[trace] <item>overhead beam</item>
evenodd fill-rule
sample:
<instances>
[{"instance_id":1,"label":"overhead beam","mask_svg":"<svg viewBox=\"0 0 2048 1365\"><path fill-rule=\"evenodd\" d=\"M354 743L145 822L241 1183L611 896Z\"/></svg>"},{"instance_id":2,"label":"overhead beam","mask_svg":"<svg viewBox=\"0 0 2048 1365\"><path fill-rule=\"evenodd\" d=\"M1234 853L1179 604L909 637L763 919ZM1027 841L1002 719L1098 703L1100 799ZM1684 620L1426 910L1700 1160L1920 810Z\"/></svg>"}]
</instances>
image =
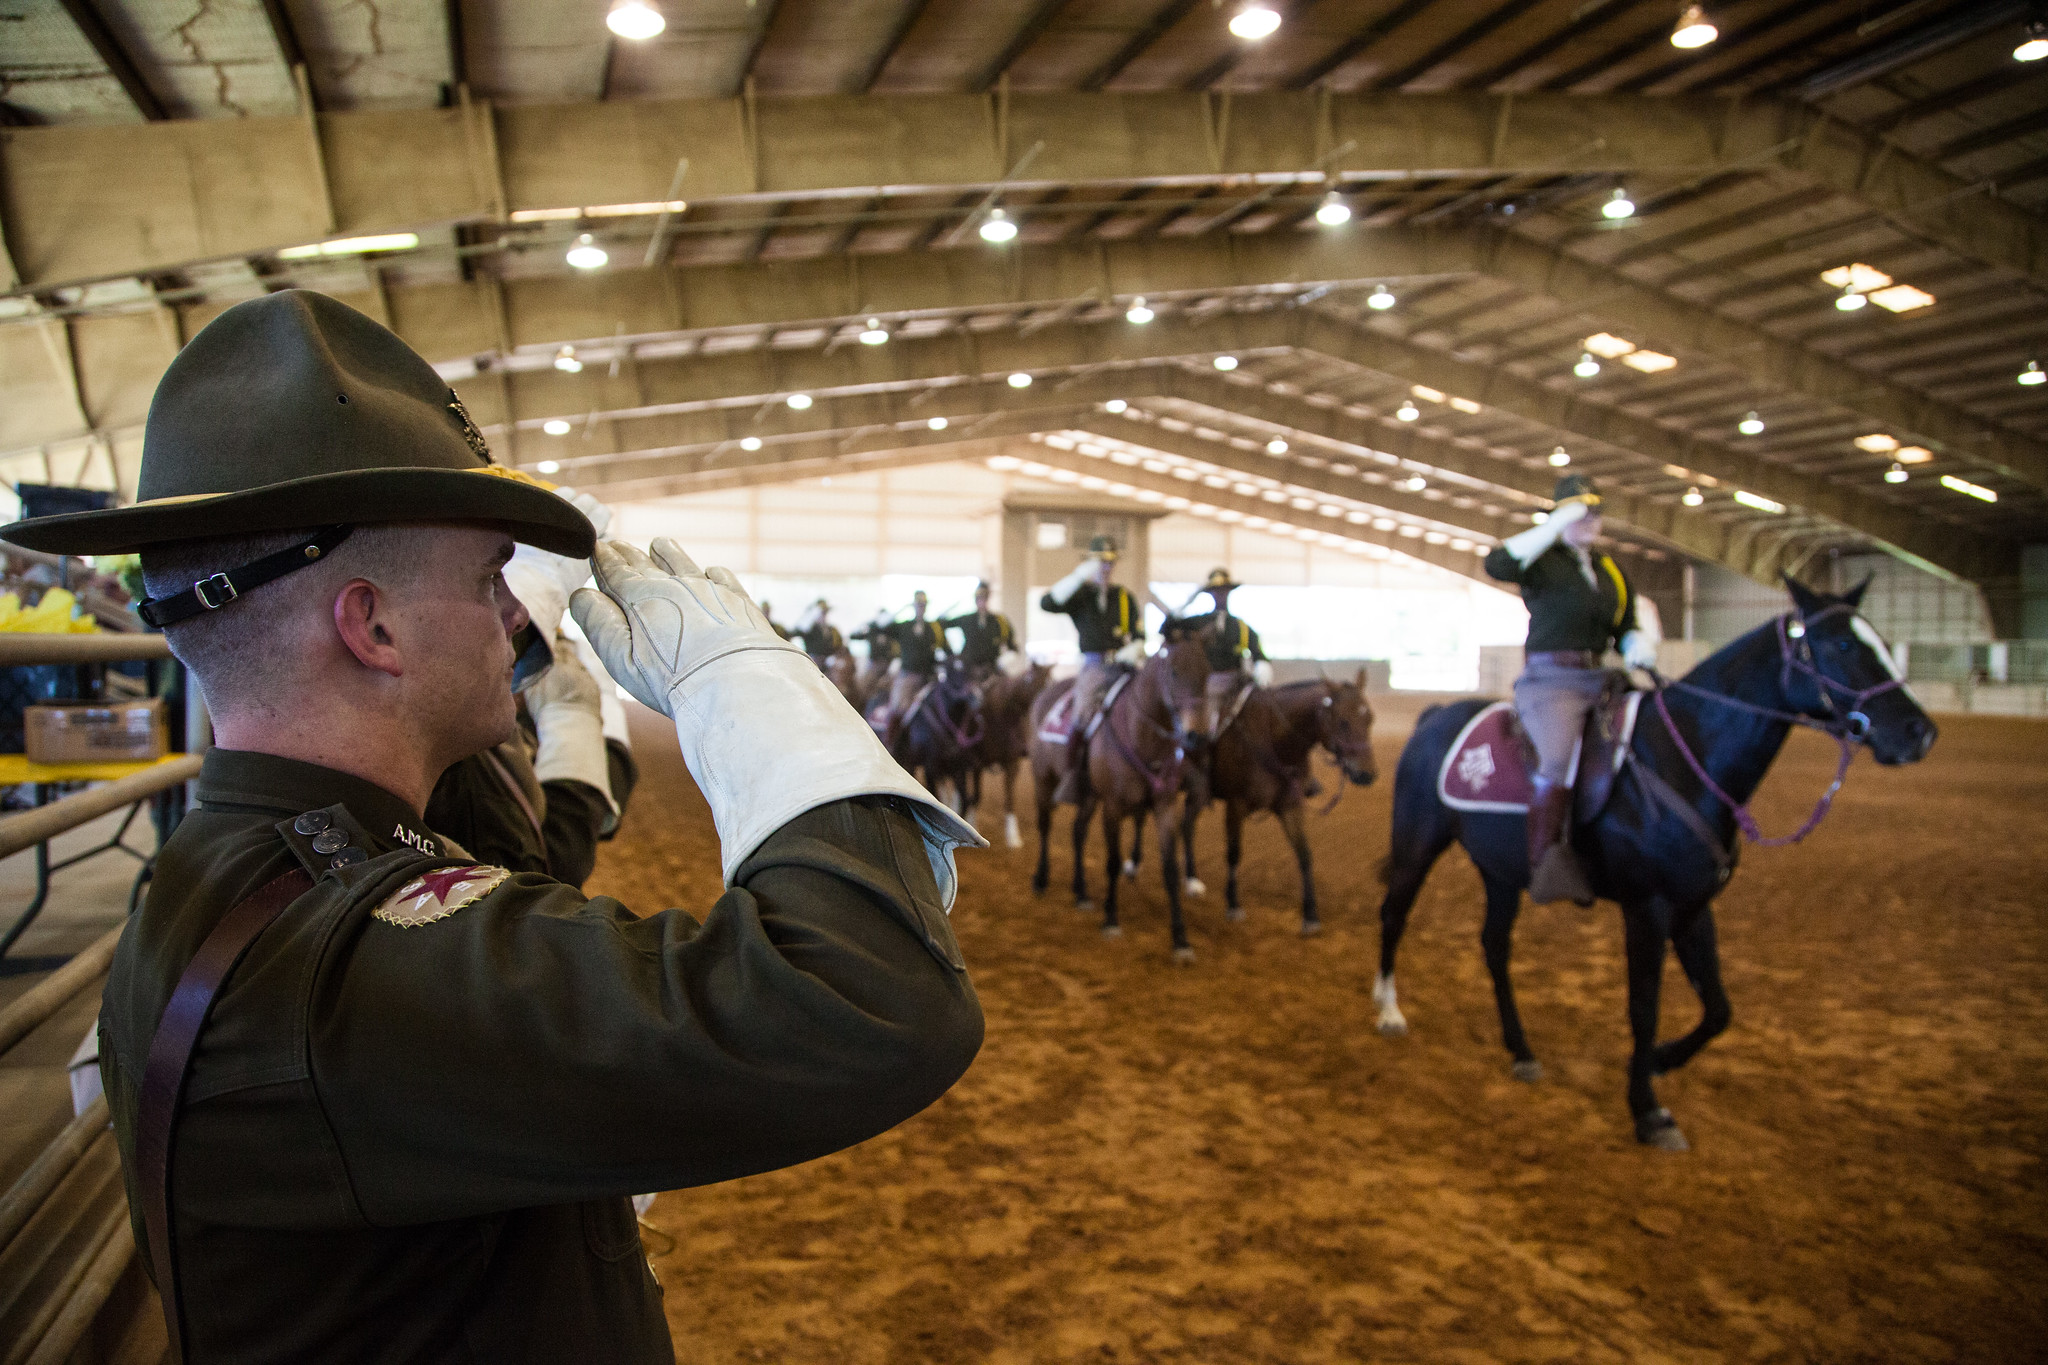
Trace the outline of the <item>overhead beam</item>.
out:
<instances>
[{"instance_id":1,"label":"overhead beam","mask_svg":"<svg viewBox=\"0 0 2048 1365\"><path fill-rule=\"evenodd\" d=\"M101 59L140 113L150 121L166 121L171 115L160 99L150 87L136 63L96 9L91 0L59 0L76 27Z\"/></svg>"},{"instance_id":2,"label":"overhead beam","mask_svg":"<svg viewBox=\"0 0 2048 1365\"><path fill-rule=\"evenodd\" d=\"M1861 200L1916 236L2036 283L2048 283L2048 232L2034 213L1985 195L1934 165L1793 102L1688 96L1268 93L1233 95L1227 124L1201 93L854 96L526 105L486 109L491 135L481 138L451 111L352 111L321 116L322 148L334 181L336 232L369 233L496 217L495 174L501 166L507 210L660 200L679 157L690 157L692 200L973 191L1002 182L1015 149L1044 143L1030 170L1032 184L1206 182L1320 166L1347 179L1663 173L1687 178L1778 162ZM68 126L7 130L0 186L13 210L11 240L21 274L36 288L180 268L220 256L261 253L315 239L327 231L290 187L317 172L292 117L119 128Z\"/></svg>"}]
</instances>

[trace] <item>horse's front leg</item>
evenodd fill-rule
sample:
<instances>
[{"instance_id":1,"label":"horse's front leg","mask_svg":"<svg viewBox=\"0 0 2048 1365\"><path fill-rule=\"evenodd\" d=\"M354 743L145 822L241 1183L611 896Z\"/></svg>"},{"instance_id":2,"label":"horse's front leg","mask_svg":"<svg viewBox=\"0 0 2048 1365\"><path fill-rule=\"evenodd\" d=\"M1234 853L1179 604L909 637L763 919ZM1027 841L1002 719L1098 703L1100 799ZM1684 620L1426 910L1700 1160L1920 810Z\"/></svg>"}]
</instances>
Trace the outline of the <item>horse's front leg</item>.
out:
<instances>
[{"instance_id":1,"label":"horse's front leg","mask_svg":"<svg viewBox=\"0 0 2048 1365\"><path fill-rule=\"evenodd\" d=\"M1281 812L1279 818L1296 858L1301 880L1301 937L1318 935L1322 928L1317 906L1310 849L1306 830L1303 805L1296 804Z\"/></svg>"},{"instance_id":2,"label":"horse's front leg","mask_svg":"<svg viewBox=\"0 0 2048 1365\"><path fill-rule=\"evenodd\" d=\"M1004 836L1006 848L1020 848L1022 843L1016 812L1015 788L1019 762L1016 758L1010 758L1001 765L1005 813Z\"/></svg>"},{"instance_id":3,"label":"horse's front leg","mask_svg":"<svg viewBox=\"0 0 2048 1365\"><path fill-rule=\"evenodd\" d=\"M1242 833L1247 811L1242 801L1233 798L1225 802L1226 868L1225 903L1227 920L1240 921L1244 918L1239 896L1238 871L1242 853Z\"/></svg>"},{"instance_id":4,"label":"horse's front leg","mask_svg":"<svg viewBox=\"0 0 2048 1365\"><path fill-rule=\"evenodd\" d=\"M1702 1018L1698 1025L1683 1037L1657 1046L1653 1060L1653 1074L1661 1075L1685 1065L1709 1042L1727 1028L1732 1018L1732 1009L1721 979L1715 924L1710 906L1702 906L1674 931L1672 943L1676 955L1702 1005Z\"/></svg>"},{"instance_id":5,"label":"horse's front leg","mask_svg":"<svg viewBox=\"0 0 2048 1365\"><path fill-rule=\"evenodd\" d=\"M1177 833L1171 810L1172 795L1167 795L1155 810L1162 876L1168 905L1173 958L1175 962L1185 965L1193 962L1194 954L1186 933L1181 895L1180 873L1175 844Z\"/></svg>"},{"instance_id":6,"label":"horse's front leg","mask_svg":"<svg viewBox=\"0 0 2048 1365\"><path fill-rule=\"evenodd\" d=\"M1652 902L1627 904L1623 908L1629 981L1628 1008L1633 1043L1629 1073L1628 1100L1639 1143L1673 1151L1685 1151L1690 1147L1669 1111L1659 1104L1652 1081L1656 1068L1656 1041L1663 962L1671 931L1665 907Z\"/></svg>"},{"instance_id":7,"label":"horse's front leg","mask_svg":"<svg viewBox=\"0 0 2048 1365\"><path fill-rule=\"evenodd\" d=\"M1135 880L1138 874L1142 858L1143 837L1149 808L1141 804L1134 812L1134 822L1133 839L1130 854L1124 861L1121 868L1122 874L1126 879Z\"/></svg>"},{"instance_id":8,"label":"horse's front leg","mask_svg":"<svg viewBox=\"0 0 2048 1365\"><path fill-rule=\"evenodd\" d=\"M1206 795L1191 784L1183 796L1180 834L1183 853L1183 889L1189 897L1200 897L1206 894L1206 885L1198 875L1195 852L1195 834L1198 820L1206 804Z\"/></svg>"},{"instance_id":9,"label":"horse's front leg","mask_svg":"<svg viewBox=\"0 0 2048 1365\"><path fill-rule=\"evenodd\" d=\"M1106 851L1107 883L1103 905L1102 935L1107 938L1120 937L1122 932L1118 917L1119 872L1122 860L1121 845L1121 826L1122 814L1112 799L1104 799L1101 805L1102 816L1101 821Z\"/></svg>"},{"instance_id":10,"label":"horse's front leg","mask_svg":"<svg viewBox=\"0 0 2048 1365\"><path fill-rule=\"evenodd\" d=\"M1054 805L1051 795L1054 778L1033 765L1035 811L1038 836L1038 859L1031 881L1033 895L1041 895L1048 889L1050 878L1049 853L1050 834Z\"/></svg>"}]
</instances>

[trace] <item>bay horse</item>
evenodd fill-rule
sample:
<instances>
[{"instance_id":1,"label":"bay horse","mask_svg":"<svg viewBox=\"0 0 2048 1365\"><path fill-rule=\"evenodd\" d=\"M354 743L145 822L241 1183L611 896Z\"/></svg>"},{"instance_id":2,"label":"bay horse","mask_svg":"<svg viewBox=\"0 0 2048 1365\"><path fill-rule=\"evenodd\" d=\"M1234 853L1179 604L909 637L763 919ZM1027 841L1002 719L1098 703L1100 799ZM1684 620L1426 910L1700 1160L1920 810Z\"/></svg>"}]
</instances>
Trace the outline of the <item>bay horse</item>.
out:
<instances>
[{"instance_id":1,"label":"bay horse","mask_svg":"<svg viewBox=\"0 0 2048 1365\"><path fill-rule=\"evenodd\" d=\"M980 806L983 774L992 767L1001 773L1004 802L1004 837L1007 848L1023 847L1015 806L1015 784L1020 764L1029 754L1032 705L1050 682L1051 670L1047 664L1033 663L1016 676L995 672L981 684L982 739L973 756L972 806Z\"/></svg>"},{"instance_id":2,"label":"bay horse","mask_svg":"<svg viewBox=\"0 0 2048 1365\"><path fill-rule=\"evenodd\" d=\"M1840 597L1822 593L1786 577L1794 609L1739 638L1645 699L1609 803L1589 824L1575 821L1571 839L1597 895L1620 904L1625 932L1632 1052L1626 1096L1639 1143L1683 1151L1689 1144L1653 1089L1653 1078L1681 1067L1728 1026L1733 1014L1721 979L1712 902L1735 867L1738 829L1753 842L1782 845L1804 837L1823 817L1860 744L1886 767L1920 760L1936 740L1937 729L1912 696L1881 637L1856 611L1869 581ZM1413 902L1432 864L1453 841L1462 843L1486 885L1486 913L1481 942L1515 1076L1529 1082L1542 1075L1522 1029L1509 973L1512 931L1529 878L1523 815L1453 811L1440 800L1436 782L1448 749L1485 699L1472 699L1425 711L1396 768L1391 855L1382 866L1381 955L1374 989L1382 1035L1406 1033L1395 990L1395 954ZM1796 723L1835 737L1842 753L1835 781L1800 832L1763 841L1746 806ZM1666 945L1671 945L1703 1008L1699 1025L1674 1041L1657 1042L1659 998Z\"/></svg>"},{"instance_id":3,"label":"bay horse","mask_svg":"<svg viewBox=\"0 0 2048 1365\"><path fill-rule=\"evenodd\" d=\"M964 814L970 807L971 779L975 770L975 755L984 737L980 695L969 682L958 662L947 661L911 704L906 715L894 720L891 755L942 801L941 784L950 783L954 793L952 808Z\"/></svg>"},{"instance_id":4,"label":"bay horse","mask_svg":"<svg viewBox=\"0 0 2048 1365\"><path fill-rule=\"evenodd\" d=\"M1187 763L1198 760L1205 740L1204 685L1208 671L1204 651L1181 622L1169 619L1164 629L1165 642L1107 703L1087 753L1089 783L1076 811L1072 831L1074 857L1073 892L1076 908L1089 909L1084 846L1090 822L1099 807L1107 857L1102 932L1105 937L1121 936L1117 903L1122 821L1147 810L1156 821L1174 961L1193 962L1184 922L1172 806L1181 793ZM1054 791L1068 758L1065 742L1048 742L1041 734L1046 713L1073 685L1064 682L1043 692L1031 710L1030 754L1036 801L1040 856L1031 882L1034 894L1043 894L1049 883L1049 841Z\"/></svg>"},{"instance_id":5,"label":"bay horse","mask_svg":"<svg viewBox=\"0 0 2048 1365\"><path fill-rule=\"evenodd\" d=\"M1379 775L1369 736L1374 714L1365 696L1366 675L1362 667L1354 681L1313 679L1271 688L1253 688L1234 717L1211 740L1208 765L1191 777L1182 822L1188 877L1196 886L1193 835L1198 817L1211 799L1224 802L1226 861L1226 917L1234 922L1244 918L1237 885L1246 816L1268 811L1277 817L1293 851L1301 877L1301 936L1313 936L1321 931L1304 813L1311 755L1320 746L1335 760L1344 778L1357 786L1370 785Z\"/></svg>"}]
</instances>

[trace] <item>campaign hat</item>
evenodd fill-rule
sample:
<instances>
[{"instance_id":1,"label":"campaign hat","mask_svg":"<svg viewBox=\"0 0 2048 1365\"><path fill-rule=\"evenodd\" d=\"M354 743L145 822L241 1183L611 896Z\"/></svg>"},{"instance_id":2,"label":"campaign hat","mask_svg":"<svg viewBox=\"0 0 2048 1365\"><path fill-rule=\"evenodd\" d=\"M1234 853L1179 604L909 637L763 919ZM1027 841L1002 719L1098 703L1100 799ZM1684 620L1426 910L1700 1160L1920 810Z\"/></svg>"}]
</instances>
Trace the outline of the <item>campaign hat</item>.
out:
<instances>
[{"instance_id":1,"label":"campaign hat","mask_svg":"<svg viewBox=\"0 0 2048 1365\"><path fill-rule=\"evenodd\" d=\"M1558 478L1553 493L1553 502L1560 506L1574 502L1584 503L1590 508L1599 506L1602 500L1591 477L1583 474L1571 473Z\"/></svg>"},{"instance_id":2,"label":"campaign hat","mask_svg":"<svg viewBox=\"0 0 2048 1365\"><path fill-rule=\"evenodd\" d=\"M1097 535L1090 540L1087 553L1091 558L1107 562L1115 562L1119 557L1118 548L1114 538L1107 535Z\"/></svg>"},{"instance_id":3,"label":"campaign hat","mask_svg":"<svg viewBox=\"0 0 2048 1365\"><path fill-rule=\"evenodd\" d=\"M516 539L571 558L587 558L594 548L594 531L581 512L539 479L497 463L458 396L424 359L378 322L319 292L288 289L230 307L189 341L161 377L147 419L136 500L129 506L25 519L0 528L0 538L33 550L76 555L128 553L168 543L311 528L403 521L476 521L503 525Z\"/></svg>"}]
</instances>

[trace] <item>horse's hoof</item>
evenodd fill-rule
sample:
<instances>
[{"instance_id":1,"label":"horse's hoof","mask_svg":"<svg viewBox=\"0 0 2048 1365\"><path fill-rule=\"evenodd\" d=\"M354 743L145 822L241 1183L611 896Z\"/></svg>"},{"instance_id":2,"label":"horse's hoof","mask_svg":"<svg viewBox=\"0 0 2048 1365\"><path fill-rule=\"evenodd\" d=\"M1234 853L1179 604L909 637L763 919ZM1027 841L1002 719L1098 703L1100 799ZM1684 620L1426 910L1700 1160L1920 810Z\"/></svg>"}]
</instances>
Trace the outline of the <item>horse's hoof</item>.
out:
<instances>
[{"instance_id":1,"label":"horse's hoof","mask_svg":"<svg viewBox=\"0 0 2048 1365\"><path fill-rule=\"evenodd\" d=\"M1138 874L1138 865L1134 861L1126 860L1122 865L1122 874L1126 880L1135 880Z\"/></svg>"},{"instance_id":2,"label":"horse's hoof","mask_svg":"<svg viewBox=\"0 0 2048 1365\"><path fill-rule=\"evenodd\" d=\"M1246 913L1240 906L1231 906L1226 908L1225 914L1227 920L1234 923L1243 921L1246 917Z\"/></svg>"},{"instance_id":3,"label":"horse's hoof","mask_svg":"<svg viewBox=\"0 0 2048 1365\"><path fill-rule=\"evenodd\" d=\"M1191 965L1195 960L1195 952L1191 947L1183 946L1174 948L1172 952L1172 958L1175 963L1182 966Z\"/></svg>"},{"instance_id":4,"label":"horse's hoof","mask_svg":"<svg viewBox=\"0 0 2048 1365\"><path fill-rule=\"evenodd\" d=\"M1690 1145L1668 1109L1660 1109L1651 1114L1637 1118L1636 1125L1638 1142L1664 1151L1685 1152L1690 1150Z\"/></svg>"},{"instance_id":5,"label":"horse's hoof","mask_svg":"<svg viewBox=\"0 0 2048 1365\"><path fill-rule=\"evenodd\" d=\"M1404 1018L1396 1017L1381 1017L1376 1024L1377 1030L1381 1036L1388 1038L1402 1038L1408 1034L1409 1028Z\"/></svg>"},{"instance_id":6,"label":"horse's hoof","mask_svg":"<svg viewBox=\"0 0 2048 1365\"><path fill-rule=\"evenodd\" d=\"M1092 900L1084 898L1077 898L1074 903L1074 909L1080 913L1093 913L1097 908Z\"/></svg>"},{"instance_id":7,"label":"horse's hoof","mask_svg":"<svg viewBox=\"0 0 2048 1365\"><path fill-rule=\"evenodd\" d=\"M1543 1080L1544 1070L1540 1061L1535 1058L1515 1061L1512 1066L1512 1074L1515 1079L1525 1083L1533 1084Z\"/></svg>"},{"instance_id":8,"label":"horse's hoof","mask_svg":"<svg viewBox=\"0 0 2048 1365\"><path fill-rule=\"evenodd\" d=\"M1116 939L1123 936L1123 931L1120 925L1114 924L1108 924L1101 928L1101 936L1106 939Z\"/></svg>"},{"instance_id":9,"label":"horse's hoof","mask_svg":"<svg viewBox=\"0 0 2048 1365\"><path fill-rule=\"evenodd\" d=\"M1191 876L1186 878L1184 885L1185 894L1191 897L1200 897L1206 894L1206 884L1199 878Z\"/></svg>"},{"instance_id":10,"label":"horse's hoof","mask_svg":"<svg viewBox=\"0 0 2048 1365\"><path fill-rule=\"evenodd\" d=\"M1323 929L1322 923L1318 920L1309 920L1302 923L1300 927L1300 936L1304 938L1314 937L1320 935Z\"/></svg>"}]
</instances>

